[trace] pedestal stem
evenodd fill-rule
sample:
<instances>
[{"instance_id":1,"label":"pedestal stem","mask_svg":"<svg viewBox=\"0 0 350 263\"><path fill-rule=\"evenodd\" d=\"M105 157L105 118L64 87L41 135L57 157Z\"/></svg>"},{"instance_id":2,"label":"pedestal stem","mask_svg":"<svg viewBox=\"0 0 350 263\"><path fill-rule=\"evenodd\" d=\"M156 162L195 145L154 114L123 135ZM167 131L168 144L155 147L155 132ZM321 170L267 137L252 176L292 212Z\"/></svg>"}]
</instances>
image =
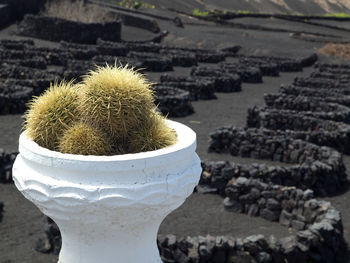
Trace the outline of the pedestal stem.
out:
<instances>
[{"instance_id":1,"label":"pedestal stem","mask_svg":"<svg viewBox=\"0 0 350 263\"><path fill-rule=\"evenodd\" d=\"M87 228L83 226L72 227L72 224L66 224L58 223L62 237L62 248L59 257L59 263L161 263L156 241L158 228L161 222L151 224L139 226L126 226L118 227L107 225L90 226Z\"/></svg>"}]
</instances>

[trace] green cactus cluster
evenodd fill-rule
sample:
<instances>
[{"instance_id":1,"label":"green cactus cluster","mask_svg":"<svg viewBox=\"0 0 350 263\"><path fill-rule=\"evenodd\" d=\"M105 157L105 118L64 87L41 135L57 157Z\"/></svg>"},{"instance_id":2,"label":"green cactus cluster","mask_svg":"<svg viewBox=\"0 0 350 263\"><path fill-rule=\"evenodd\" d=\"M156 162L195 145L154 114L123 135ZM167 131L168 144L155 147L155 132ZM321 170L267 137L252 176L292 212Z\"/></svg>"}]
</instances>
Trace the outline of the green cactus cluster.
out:
<instances>
[{"instance_id":1,"label":"green cactus cluster","mask_svg":"<svg viewBox=\"0 0 350 263\"><path fill-rule=\"evenodd\" d=\"M94 128L88 124L81 122L77 122L67 129L59 141L58 150L63 153L77 154L86 155L111 155L113 152L111 144L105 134Z\"/></svg>"},{"instance_id":2,"label":"green cactus cluster","mask_svg":"<svg viewBox=\"0 0 350 263\"><path fill-rule=\"evenodd\" d=\"M71 81L52 84L50 88L39 97L34 98L29 104L29 108L25 115L25 121L24 126L27 136L43 147L64 153L87 155L112 155L150 151L166 147L176 143L177 136L174 130L167 126L165 119L157 110L154 100L152 86L143 75L126 66L108 66L98 67L84 76L82 82L75 84Z\"/></svg>"},{"instance_id":3,"label":"green cactus cluster","mask_svg":"<svg viewBox=\"0 0 350 263\"><path fill-rule=\"evenodd\" d=\"M176 141L176 134L174 130L172 130L166 125L164 117L154 110L150 115L150 117L145 120L144 124L139 127L139 129L133 129L130 134L129 138L130 152L149 151L156 150L174 144Z\"/></svg>"},{"instance_id":4,"label":"green cactus cluster","mask_svg":"<svg viewBox=\"0 0 350 263\"><path fill-rule=\"evenodd\" d=\"M58 145L59 137L60 139L67 128L68 128L79 119L79 93L76 86L71 82L66 83L64 82L58 83L56 82L40 96L35 98L28 104L29 108L25 115L25 120L24 127L28 136L40 145L51 150L56 150Z\"/></svg>"}]
</instances>

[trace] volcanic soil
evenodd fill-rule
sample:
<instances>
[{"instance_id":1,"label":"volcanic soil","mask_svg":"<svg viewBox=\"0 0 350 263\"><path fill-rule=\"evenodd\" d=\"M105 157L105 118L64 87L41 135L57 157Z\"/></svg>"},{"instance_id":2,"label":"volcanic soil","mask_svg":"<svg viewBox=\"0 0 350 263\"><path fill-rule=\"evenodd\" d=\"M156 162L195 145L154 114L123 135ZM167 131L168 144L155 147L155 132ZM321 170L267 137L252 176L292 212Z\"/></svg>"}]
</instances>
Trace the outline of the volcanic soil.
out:
<instances>
[{"instance_id":1,"label":"volcanic soil","mask_svg":"<svg viewBox=\"0 0 350 263\"><path fill-rule=\"evenodd\" d=\"M318 42L312 42L291 38L290 33L295 31L327 34L331 38L350 41L350 33L346 30L334 29L318 26L267 18L263 19L244 18L238 19L234 22L250 25L258 24L273 30L243 29L239 27L218 25L212 22L199 21L188 16L162 9L152 10L170 18L178 16L184 21L184 28L177 27L169 20L157 20L161 29L168 30L169 34L163 39L163 44L171 46L205 48L222 48L238 45L242 46L240 54L253 55L251 54L286 56L295 58L309 55L317 51L324 43ZM245 126L247 111L249 107L264 104L263 95L269 92L278 92L281 83L291 83L296 76L308 76L313 69L307 67L302 73L284 73L279 77L264 77L264 84L242 84L242 92L226 94L217 94L218 100L200 101L193 102L195 113L187 117L173 119L189 126L197 133L198 143L197 151L201 159L210 161L225 160L233 160L243 163L262 162L252 159L234 158L228 155L207 153L209 133L219 126L228 125ZM160 234L174 234L180 236L209 235L231 235L235 237L244 237L254 234L273 235L280 237L289 235L291 230L274 223L240 214L225 211L222 204L222 198L217 195L205 195L193 193L183 205L168 216L163 222L159 230ZM37 252L33 249L38 238L44 234L45 217L10 184L6 185L0 183L0 199L6 205L3 220L0 224L0 263L40 263L57 262L57 256L50 254L44 254ZM20 115L1 115L0 120L0 148L15 150L17 146L22 120ZM346 242L350 243L350 191L326 199L342 212ZM17 26L13 25L0 32L0 38L22 38L12 35ZM139 29L123 30L123 39L135 39ZM169 74L188 75L190 69L176 68ZM328 58L320 56L319 61L324 62L342 63L339 59ZM35 40L36 45L55 46L55 43ZM343 156L348 171L350 171L350 156ZM159 77L159 73L148 73L149 78L155 81ZM338 22L337 26L349 29L349 22ZM142 31L142 37L151 37L150 33ZM190 12L192 7L187 7L184 2L184 10Z\"/></svg>"}]
</instances>

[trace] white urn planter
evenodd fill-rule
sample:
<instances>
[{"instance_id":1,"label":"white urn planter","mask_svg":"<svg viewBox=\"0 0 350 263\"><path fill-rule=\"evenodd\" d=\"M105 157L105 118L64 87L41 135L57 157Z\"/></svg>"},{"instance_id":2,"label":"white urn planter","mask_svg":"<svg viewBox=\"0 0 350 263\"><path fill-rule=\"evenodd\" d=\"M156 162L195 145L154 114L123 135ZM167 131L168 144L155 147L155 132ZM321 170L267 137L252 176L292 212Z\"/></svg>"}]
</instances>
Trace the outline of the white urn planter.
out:
<instances>
[{"instance_id":1,"label":"white urn planter","mask_svg":"<svg viewBox=\"0 0 350 263\"><path fill-rule=\"evenodd\" d=\"M154 151L140 153L111 156L89 156L64 154L46 149L41 147L26 136L25 132L21 134L19 141L19 153L13 167L13 176L16 186L23 195L37 206L45 214L56 222L61 232L62 238L62 247L59 257L59 263L162 263L157 247L156 241L158 229L163 219L172 211L181 205L192 192L199 180L201 172L200 160L195 152L196 146L196 134L189 128L177 122L168 121L169 125L177 132L178 140L176 144L169 147Z\"/></svg>"}]
</instances>

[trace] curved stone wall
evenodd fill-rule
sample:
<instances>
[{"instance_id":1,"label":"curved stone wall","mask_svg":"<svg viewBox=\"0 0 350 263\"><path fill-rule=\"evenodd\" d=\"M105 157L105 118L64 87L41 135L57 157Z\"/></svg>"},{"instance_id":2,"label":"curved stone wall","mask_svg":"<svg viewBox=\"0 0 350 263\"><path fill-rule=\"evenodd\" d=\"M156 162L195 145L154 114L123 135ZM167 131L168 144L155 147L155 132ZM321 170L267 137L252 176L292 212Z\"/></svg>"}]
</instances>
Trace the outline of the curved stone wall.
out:
<instances>
[{"instance_id":1,"label":"curved stone wall","mask_svg":"<svg viewBox=\"0 0 350 263\"><path fill-rule=\"evenodd\" d=\"M336 103L349 107L350 107L350 86L349 89L335 90L310 88L304 87L300 87L292 85L282 85L280 88L280 92L287 95L302 96L311 96L311 97L319 99L321 101Z\"/></svg>"},{"instance_id":2,"label":"curved stone wall","mask_svg":"<svg viewBox=\"0 0 350 263\"><path fill-rule=\"evenodd\" d=\"M215 90L217 92L237 92L242 90L241 85L241 81L242 83L240 76L236 73L229 73L227 72L206 67L194 67L191 71L191 75L195 77L194 78L198 79L198 77L204 77L214 82Z\"/></svg>"},{"instance_id":3,"label":"curved stone wall","mask_svg":"<svg viewBox=\"0 0 350 263\"><path fill-rule=\"evenodd\" d=\"M271 109L261 109L256 107L248 110L247 125L249 127L261 127L274 130L287 131L285 135L292 135L292 137L306 140L320 145L324 145L335 148L340 151L345 153L349 153L350 133L350 125L345 123L321 119L322 118L329 118L330 116L335 117L327 113L302 112L302 113L295 111Z\"/></svg>"},{"instance_id":4,"label":"curved stone wall","mask_svg":"<svg viewBox=\"0 0 350 263\"><path fill-rule=\"evenodd\" d=\"M301 60L293 59L289 58L285 58L270 56L241 56L240 61L246 63L248 60L250 64L254 64L267 63L273 65L277 65L277 71L280 72L298 72L302 71L303 65ZM312 60L310 56L309 61L310 65ZM305 59L304 64L304 65L307 64Z\"/></svg>"},{"instance_id":5,"label":"curved stone wall","mask_svg":"<svg viewBox=\"0 0 350 263\"><path fill-rule=\"evenodd\" d=\"M4 209L4 203L2 202L0 202L0 223L2 221Z\"/></svg>"},{"instance_id":6,"label":"curved stone wall","mask_svg":"<svg viewBox=\"0 0 350 263\"><path fill-rule=\"evenodd\" d=\"M16 152L10 152L3 150L5 149L0 148L0 183L12 183L12 166L15 159L18 153Z\"/></svg>"},{"instance_id":7,"label":"curved stone wall","mask_svg":"<svg viewBox=\"0 0 350 263\"><path fill-rule=\"evenodd\" d=\"M221 62L219 65L221 69L230 74L237 74L241 77L242 81L242 82L251 83L262 83L263 81L263 76L260 68L256 66L242 64L240 63L236 63Z\"/></svg>"},{"instance_id":8,"label":"curved stone wall","mask_svg":"<svg viewBox=\"0 0 350 263\"><path fill-rule=\"evenodd\" d=\"M215 85L213 81L205 79L191 79L193 80L179 81L175 81L161 82L160 86L161 85L163 85L175 88L184 90L189 92L190 97L189 97L191 101L200 100L208 100L215 99L217 98L215 94ZM154 85L157 86L158 84Z\"/></svg>"},{"instance_id":9,"label":"curved stone wall","mask_svg":"<svg viewBox=\"0 0 350 263\"><path fill-rule=\"evenodd\" d=\"M311 143L297 139L293 139L292 136L287 135L282 132L277 132L269 130L257 129L248 129L229 127L221 127L211 134L211 139L209 143L209 151L221 153L230 153L235 156L247 157L289 163L296 165L283 167L276 169L264 169L261 175L261 179L267 182L273 182L280 185L293 186L303 189L309 188L314 190L316 194L322 196L334 193L344 188L346 181L345 167L342 160L342 155L336 151L324 146L321 147ZM247 176L251 176L256 177L247 172Z\"/></svg>"},{"instance_id":10,"label":"curved stone wall","mask_svg":"<svg viewBox=\"0 0 350 263\"><path fill-rule=\"evenodd\" d=\"M43 39L53 41L61 41L61 40L79 43L88 43L92 44L96 42L99 37L106 40L119 41L121 40L121 23L120 21L104 23L83 23L52 17L36 15L25 15L23 20L18 25L18 30L21 35ZM88 32L88 34L84 33L81 32Z\"/></svg>"},{"instance_id":11,"label":"curved stone wall","mask_svg":"<svg viewBox=\"0 0 350 263\"><path fill-rule=\"evenodd\" d=\"M167 86L162 86L155 86L156 98L155 102L158 106L159 110L165 115L167 115L170 117L182 117L187 116L194 113L194 109L192 105L190 100L190 96L189 92L179 89Z\"/></svg>"},{"instance_id":12,"label":"curved stone wall","mask_svg":"<svg viewBox=\"0 0 350 263\"><path fill-rule=\"evenodd\" d=\"M301 112L304 114L305 111L309 111L313 113L305 113L306 116L314 116L318 118L331 120L341 122L350 123L350 108L339 104L328 101L323 97L299 96L288 95L281 93L268 93L264 95L265 103L268 107L276 109L280 109L291 110Z\"/></svg>"},{"instance_id":13,"label":"curved stone wall","mask_svg":"<svg viewBox=\"0 0 350 263\"><path fill-rule=\"evenodd\" d=\"M335 89L341 89L350 87L346 84L346 80L342 81L338 79L322 78L314 78L310 77L304 78L300 78L296 77L293 84L297 86L304 87L318 88Z\"/></svg>"}]
</instances>

